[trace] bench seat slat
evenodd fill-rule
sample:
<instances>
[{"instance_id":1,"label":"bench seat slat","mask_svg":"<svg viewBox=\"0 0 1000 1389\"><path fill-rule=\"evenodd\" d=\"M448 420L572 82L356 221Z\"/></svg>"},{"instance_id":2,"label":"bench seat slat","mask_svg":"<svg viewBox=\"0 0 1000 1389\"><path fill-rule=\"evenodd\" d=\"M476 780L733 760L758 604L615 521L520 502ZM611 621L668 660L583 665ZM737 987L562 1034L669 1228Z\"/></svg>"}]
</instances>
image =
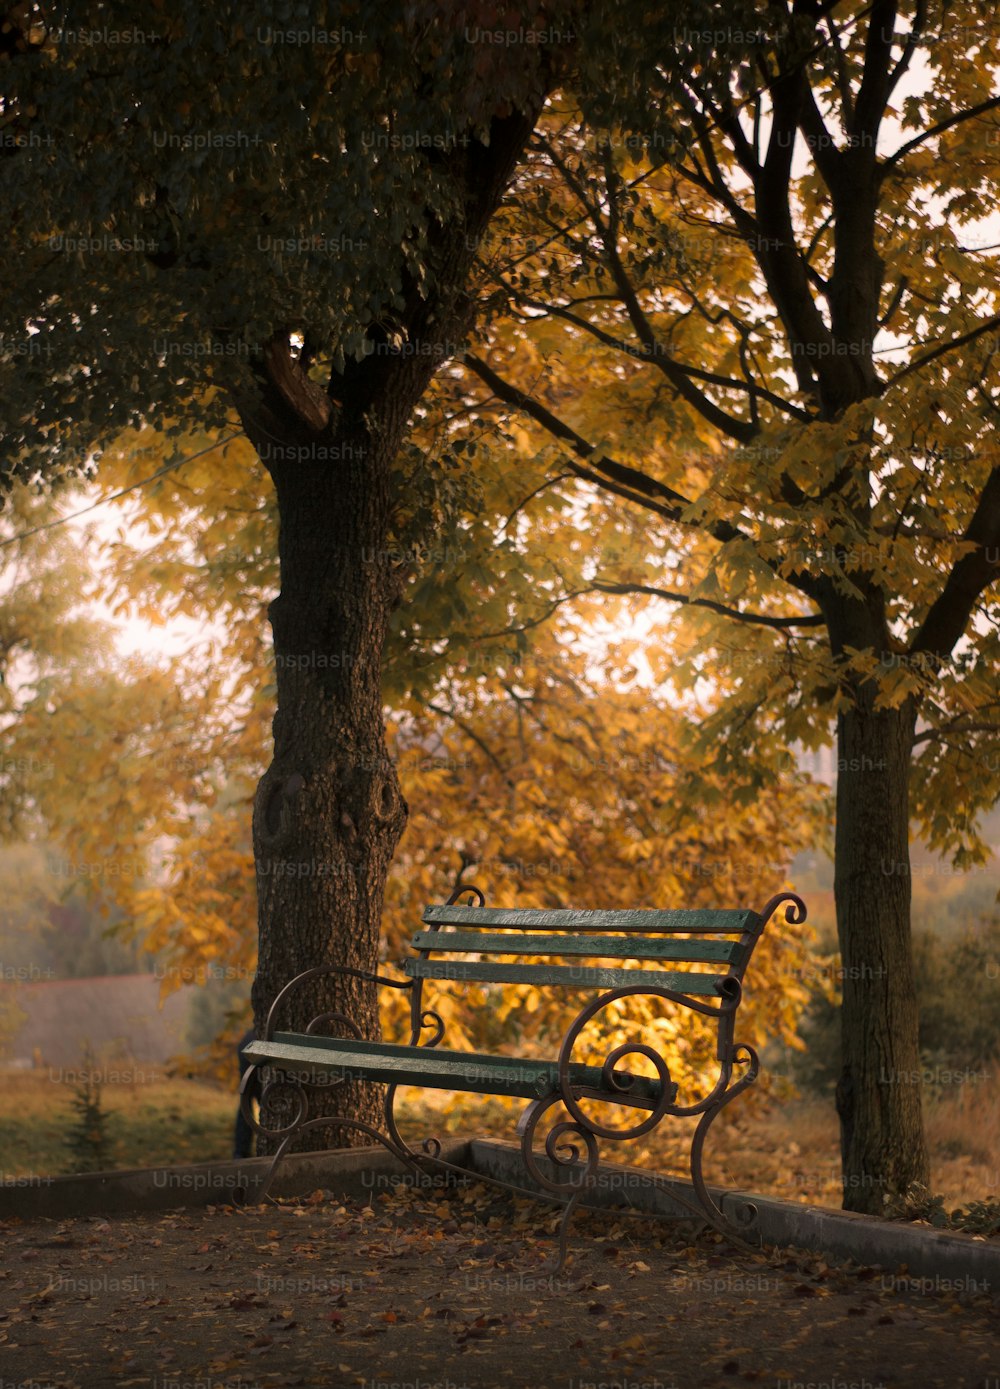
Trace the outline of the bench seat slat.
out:
<instances>
[{"instance_id":1,"label":"bench seat slat","mask_svg":"<svg viewBox=\"0 0 1000 1389\"><path fill-rule=\"evenodd\" d=\"M255 1041L244 1048L244 1055L257 1064L272 1063L299 1074L324 1074L430 1088L451 1089L532 1099L542 1098L558 1090L558 1065L553 1061L496 1056L401 1045L278 1032L272 1041ZM640 1107L651 1107L663 1092L661 1082L656 1078L636 1075L627 1097L636 1099ZM600 1067L571 1062L569 1076L572 1086L603 1090ZM620 1094L614 1095L615 1102L628 1103Z\"/></svg>"},{"instance_id":2,"label":"bench seat slat","mask_svg":"<svg viewBox=\"0 0 1000 1389\"><path fill-rule=\"evenodd\" d=\"M635 984L642 984L700 996L718 996L716 982L720 974L606 968L586 965L574 966L548 966L461 962L449 960L407 959L403 964L404 973L413 978L499 983L513 983L615 989Z\"/></svg>"},{"instance_id":3,"label":"bench seat slat","mask_svg":"<svg viewBox=\"0 0 1000 1389\"><path fill-rule=\"evenodd\" d=\"M655 909L609 910L484 908L455 905L449 906L432 905L425 908L422 918L425 924L519 929L524 930L564 930L574 932L634 931L656 933L721 933L738 934L759 929L760 923L755 912L744 909L714 910L661 910Z\"/></svg>"},{"instance_id":4,"label":"bench seat slat","mask_svg":"<svg viewBox=\"0 0 1000 1389\"><path fill-rule=\"evenodd\" d=\"M580 956L681 961L730 963L742 959L745 948L739 941L693 939L681 940L667 937L538 935L534 934L512 935L452 930L417 932L410 941L414 948L453 953L473 952L487 954Z\"/></svg>"}]
</instances>

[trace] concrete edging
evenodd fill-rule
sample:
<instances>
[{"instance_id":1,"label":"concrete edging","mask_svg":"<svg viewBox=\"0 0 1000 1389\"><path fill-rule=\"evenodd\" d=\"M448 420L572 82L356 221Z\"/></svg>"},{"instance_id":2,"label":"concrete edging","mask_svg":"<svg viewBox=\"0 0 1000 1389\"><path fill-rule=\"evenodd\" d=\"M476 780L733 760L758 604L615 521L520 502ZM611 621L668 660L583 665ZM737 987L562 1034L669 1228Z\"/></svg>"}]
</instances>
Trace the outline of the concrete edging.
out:
<instances>
[{"instance_id":1,"label":"concrete edging","mask_svg":"<svg viewBox=\"0 0 1000 1389\"><path fill-rule=\"evenodd\" d=\"M49 1177L7 1178L0 1186L0 1219L62 1219L83 1216L153 1212L212 1204L246 1204L265 1180L272 1158L260 1158ZM383 1148L361 1148L286 1155L279 1166L271 1193L277 1196L302 1195L320 1188L362 1199L401 1180L417 1182L413 1173ZM468 1140L455 1140L442 1147L442 1157L458 1166L468 1165Z\"/></svg>"},{"instance_id":2,"label":"concrete edging","mask_svg":"<svg viewBox=\"0 0 1000 1389\"><path fill-rule=\"evenodd\" d=\"M857 1213L805 1205L753 1193L708 1187L715 1201L738 1228L740 1208L750 1201L757 1209L756 1231L766 1245L790 1246L891 1271L906 1266L907 1277L895 1279L901 1290L918 1283L926 1290L1000 1294L1000 1240L988 1240L967 1234L881 1220ZM668 1217L693 1218L690 1209L670 1200L669 1188L697 1205L693 1185L675 1178L658 1177L640 1168L602 1163L590 1206L609 1209L629 1207ZM533 1186L523 1166L519 1146L495 1140L472 1139L469 1154L474 1171L529 1188ZM558 1177L558 1170L545 1158L535 1157L540 1167Z\"/></svg>"}]
</instances>

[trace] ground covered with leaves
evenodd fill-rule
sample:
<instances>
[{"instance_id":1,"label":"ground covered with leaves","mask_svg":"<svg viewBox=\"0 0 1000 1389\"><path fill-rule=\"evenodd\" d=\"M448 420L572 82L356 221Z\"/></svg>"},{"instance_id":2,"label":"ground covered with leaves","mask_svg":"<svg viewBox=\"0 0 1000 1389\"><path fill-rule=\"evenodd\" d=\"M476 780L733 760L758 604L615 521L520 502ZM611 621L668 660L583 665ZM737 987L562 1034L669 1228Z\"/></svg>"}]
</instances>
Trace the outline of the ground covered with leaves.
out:
<instances>
[{"instance_id":1,"label":"ground covered with leaves","mask_svg":"<svg viewBox=\"0 0 1000 1389\"><path fill-rule=\"evenodd\" d=\"M77 1389L104 1386L162 1389L197 1382L200 1389L363 1383L371 1389L469 1389L506 1384L545 1389L607 1385L668 1389L733 1383L853 1383L866 1386L984 1386L1000 1377L997 1301L974 1286L843 1265L788 1251L738 1253L709 1232L693 1240L688 1226L651 1224L602 1213L577 1218L570 1239L572 1256L561 1277L545 1273L558 1213L480 1184L446 1189L395 1188L362 1205L317 1192L307 1200L244 1210L223 1206L161 1215L4 1223L5 1266L0 1274L0 1367L4 1383Z\"/></svg>"}]
</instances>

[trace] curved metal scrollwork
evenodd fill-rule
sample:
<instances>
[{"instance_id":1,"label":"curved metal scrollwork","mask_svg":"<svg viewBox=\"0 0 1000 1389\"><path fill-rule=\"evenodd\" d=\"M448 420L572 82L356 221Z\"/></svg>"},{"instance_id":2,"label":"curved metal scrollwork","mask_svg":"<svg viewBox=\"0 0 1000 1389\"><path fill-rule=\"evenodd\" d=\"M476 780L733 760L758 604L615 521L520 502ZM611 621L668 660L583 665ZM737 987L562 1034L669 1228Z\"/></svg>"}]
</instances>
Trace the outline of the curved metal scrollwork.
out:
<instances>
[{"instance_id":1,"label":"curved metal scrollwork","mask_svg":"<svg viewBox=\"0 0 1000 1389\"><path fill-rule=\"evenodd\" d=\"M291 992L307 981L324 976L344 976L363 980L406 991L412 990L418 981L412 979L400 980L387 976L346 966L322 965L307 970L295 977L278 992L269 1009L265 1025L263 1040L272 1040L278 1009Z\"/></svg>"},{"instance_id":2,"label":"curved metal scrollwork","mask_svg":"<svg viewBox=\"0 0 1000 1389\"><path fill-rule=\"evenodd\" d=\"M583 1186L590 1182L599 1162L598 1147L594 1130L586 1121L582 1123L575 1119L557 1122L545 1136L544 1147L546 1155L557 1168L564 1171L580 1171L579 1181L573 1184ZM521 1150L523 1161L532 1178L548 1190L559 1192L565 1190L566 1182L552 1179L538 1167L533 1150L533 1143L538 1126L544 1115L555 1105L563 1102L561 1095L555 1094L532 1104L527 1112L527 1119L522 1133ZM560 1142L570 1132L583 1139L587 1152L586 1164L581 1168L582 1160L579 1147L574 1143Z\"/></svg>"},{"instance_id":3,"label":"curved metal scrollwork","mask_svg":"<svg viewBox=\"0 0 1000 1389\"><path fill-rule=\"evenodd\" d=\"M563 1102L559 1093L530 1104L519 1125L521 1132L521 1155L526 1171L539 1186L564 1200L568 1187L573 1191L564 1208L558 1231L556 1254L544 1267L550 1273L560 1273L566 1258L568 1226L575 1209L588 1188L592 1187L600 1159L598 1145L593 1126L573 1119L559 1121L545 1134L544 1153L558 1173L570 1174L570 1181L550 1176L538 1166L533 1148L535 1136L541 1121L552 1107ZM570 1134L582 1140L586 1150L586 1160L582 1158L578 1143L565 1141Z\"/></svg>"},{"instance_id":4,"label":"curved metal scrollwork","mask_svg":"<svg viewBox=\"0 0 1000 1389\"><path fill-rule=\"evenodd\" d=\"M475 904L477 908L485 908L485 896L481 889L470 884L471 885L460 885L455 888L448 899L446 905L456 905L461 897L467 893L473 894L479 899Z\"/></svg>"},{"instance_id":5,"label":"curved metal scrollwork","mask_svg":"<svg viewBox=\"0 0 1000 1389\"><path fill-rule=\"evenodd\" d=\"M429 1039L419 1044L427 1048L432 1048L437 1046L443 1038L445 1030L444 1021L436 1011L428 1009L421 1012L419 1019L419 1026L412 1034L410 1044L417 1045L421 1032L428 1027L434 1027L435 1031Z\"/></svg>"},{"instance_id":6,"label":"curved metal scrollwork","mask_svg":"<svg viewBox=\"0 0 1000 1389\"><path fill-rule=\"evenodd\" d=\"M704 1113L724 1093L731 1077L732 1061L726 1059L729 1049L725 1034L720 1034L720 1055L722 1062L719 1078L711 1092L693 1105L678 1105L673 1102L676 1092L666 1059L646 1043L630 1040L609 1053L602 1066L602 1081L610 1100L652 1111L641 1121L623 1129L603 1126L590 1119L580 1107L578 1095L569 1078L572 1052L583 1031L598 1013L614 1002L635 995L661 998L718 1020L721 1030L730 1027L741 996L741 984L734 976L723 976L719 981L720 1000L717 1006L679 992L640 984L610 991L591 1001L576 1018L563 1038L558 1060L560 1097L574 1120L599 1137L618 1141L642 1136L656 1127L667 1114L683 1117ZM655 1101L639 1097L629 1098L629 1092L637 1078L614 1070L619 1061L629 1054L643 1056L653 1063L660 1086L660 1094ZM591 1093L587 1098L601 1098Z\"/></svg>"},{"instance_id":7,"label":"curved metal scrollwork","mask_svg":"<svg viewBox=\"0 0 1000 1389\"><path fill-rule=\"evenodd\" d=\"M582 1029L590 1019L582 1014L566 1034L559 1055L559 1074L560 1098L577 1125L598 1137L616 1140L635 1138L648 1132L656 1126L670 1109L674 1088L666 1060L646 1044L634 1041L624 1043L609 1053L602 1066L602 1082L612 1099L617 1095L627 1097L637 1078L629 1073L615 1071L616 1064L628 1055L641 1055L652 1061L661 1087L659 1097L651 1107L653 1112L637 1124L624 1128L613 1128L602 1125L589 1118L581 1108L570 1081L570 1055Z\"/></svg>"},{"instance_id":8,"label":"curved metal scrollwork","mask_svg":"<svg viewBox=\"0 0 1000 1389\"><path fill-rule=\"evenodd\" d=\"M761 1068L758 1053L752 1045L740 1042L733 1044L730 1053L731 1064L741 1064L741 1055L745 1054L747 1067L740 1079L727 1090L721 1098L703 1113L693 1136L690 1154L690 1166L692 1182L699 1199L707 1211L714 1215L713 1223L725 1233L734 1223L723 1212L712 1198L705 1183L702 1168L702 1153L708 1130L722 1109L757 1080ZM737 1209L737 1221L746 1229L752 1228L757 1218L757 1211L752 1202L744 1202Z\"/></svg>"},{"instance_id":9,"label":"curved metal scrollwork","mask_svg":"<svg viewBox=\"0 0 1000 1389\"><path fill-rule=\"evenodd\" d=\"M731 1059L735 1063L739 1063L740 1059L739 1053L746 1053L748 1069L738 1083L738 1087L741 1091L758 1078L760 1071L760 1063L759 1056L755 1048L750 1043L738 1042L733 1044ZM737 1092L737 1087L733 1087L733 1094Z\"/></svg>"},{"instance_id":10,"label":"curved metal scrollwork","mask_svg":"<svg viewBox=\"0 0 1000 1389\"><path fill-rule=\"evenodd\" d=\"M254 1066L247 1069L240 1086L240 1106L243 1116L254 1133L269 1138L280 1138L297 1132L309 1122L309 1108L307 1091L300 1080L283 1072L277 1078L269 1080L261 1086L257 1095L261 1119L264 1115L266 1102L273 1091L292 1090L297 1109L291 1121L276 1128L265 1125L253 1113L252 1100L257 1088L257 1073L260 1068Z\"/></svg>"},{"instance_id":11,"label":"curved metal scrollwork","mask_svg":"<svg viewBox=\"0 0 1000 1389\"><path fill-rule=\"evenodd\" d=\"M783 902L788 902L785 912L785 921L789 924L803 924L807 918L807 910L804 902L798 895L789 891L775 894L758 914L763 925L767 923L772 915Z\"/></svg>"}]
</instances>

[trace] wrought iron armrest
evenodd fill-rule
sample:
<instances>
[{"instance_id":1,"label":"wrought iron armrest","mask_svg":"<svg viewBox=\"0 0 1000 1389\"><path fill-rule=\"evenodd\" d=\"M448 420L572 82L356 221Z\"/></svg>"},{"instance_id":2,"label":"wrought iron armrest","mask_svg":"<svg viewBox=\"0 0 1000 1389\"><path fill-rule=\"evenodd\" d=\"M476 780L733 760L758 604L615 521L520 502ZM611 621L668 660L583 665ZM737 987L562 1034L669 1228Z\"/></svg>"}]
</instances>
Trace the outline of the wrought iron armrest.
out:
<instances>
[{"instance_id":1,"label":"wrought iron armrest","mask_svg":"<svg viewBox=\"0 0 1000 1389\"><path fill-rule=\"evenodd\" d=\"M388 1085L384 1099L384 1131L361 1119L335 1114L310 1114L309 1090L300 1077L283 1072L280 1060L273 1063L263 1059L247 1067L240 1085L240 1109L252 1133L278 1143L262 1188L256 1194L256 1200L270 1199L268 1193L281 1159L297 1136L317 1126L360 1132L389 1151L423 1181L426 1175L422 1160L440 1160L441 1141L431 1138L424 1141L422 1156L414 1152L399 1134L393 1113L397 1084ZM301 984L326 975L356 978L410 993L411 1032L407 1045L435 1047L444 1036L444 1023L437 1011L421 1009L423 978L402 979L345 966L325 965L312 968L296 976L278 993L268 1012L262 1041L273 1040L278 1010L290 993ZM333 1010L314 1017L305 1028L306 1035L314 1035L327 1024L337 1024L360 1041L364 1040L357 1024L343 1013ZM267 1126L263 1120L268 1096L276 1091L285 1093L293 1111L275 1125ZM349 1082L347 1073L326 1083L331 1090ZM421 1044L420 1035L425 1028L433 1028L431 1036ZM254 1115L254 1099L260 1103L261 1116ZM272 1078L263 1083L268 1072Z\"/></svg>"},{"instance_id":2,"label":"wrought iron armrest","mask_svg":"<svg viewBox=\"0 0 1000 1389\"><path fill-rule=\"evenodd\" d=\"M430 1010L420 1012L421 979L399 979L346 966L321 965L302 972L281 989L269 1009L262 1040L269 1041L273 1037L278 1009L287 997L304 982L323 976L344 976L372 982L405 991L411 991L411 1034L407 1045L436 1046L444 1035L444 1025L438 1014ZM304 1030L307 1035L313 1035L326 1024L335 1023L348 1029L348 1034L360 1040L362 1033L356 1022L343 1013L332 1011L318 1015L310 1021ZM434 1033L430 1039L420 1044L419 1035L427 1027L434 1027Z\"/></svg>"},{"instance_id":3,"label":"wrought iron armrest","mask_svg":"<svg viewBox=\"0 0 1000 1389\"><path fill-rule=\"evenodd\" d=\"M302 984L323 976L344 976L363 980L411 992L411 1032L407 1045L437 1046L444 1034L444 1022L434 1010L420 1010L422 980L413 978L399 979L346 966L321 965L302 972L282 988L273 1001L266 1019L262 1041L267 1042L273 1040L278 1010L289 995ZM255 1133L276 1136L290 1135L294 1130L305 1123L307 1110L301 1086L297 1086L300 1096L298 1113L291 1123L278 1130L263 1130L253 1112L252 1101L256 1098L260 1103L268 1091L297 1083L277 1078L262 1086L262 1072L273 1065L264 1059L250 1065L245 1072L240 1085L240 1110ZM322 1013L311 1019L304 1030L305 1035L315 1035L327 1024L336 1024L357 1040L364 1040L359 1025L344 1013L333 1010ZM420 1044L420 1033L426 1028L433 1028L432 1036ZM281 1072L280 1062L272 1067ZM343 1079L333 1085L344 1084Z\"/></svg>"},{"instance_id":4,"label":"wrought iron armrest","mask_svg":"<svg viewBox=\"0 0 1000 1389\"><path fill-rule=\"evenodd\" d=\"M772 915L782 903L788 903L785 909L784 918L787 924L803 924L807 918L807 909L801 897L789 891L783 891L776 894L769 900L758 914L762 930Z\"/></svg>"},{"instance_id":5,"label":"wrought iron armrest","mask_svg":"<svg viewBox=\"0 0 1000 1389\"><path fill-rule=\"evenodd\" d=\"M311 980L324 976L340 976L351 977L378 983L384 983L391 987L409 989L414 981L402 981L345 966L324 965L311 968L299 974L283 987L272 1002L266 1020L263 1040L268 1041L273 1037L277 1012L284 1000L301 985ZM327 1012L319 1015L311 1020L304 1030L307 1035L314 1035L316 1029L324 1023L335 1022L346 1025L357 1038L361 1035L356 1023L345 1015L338 1012Z\"/></svg>"}]
</instances>

